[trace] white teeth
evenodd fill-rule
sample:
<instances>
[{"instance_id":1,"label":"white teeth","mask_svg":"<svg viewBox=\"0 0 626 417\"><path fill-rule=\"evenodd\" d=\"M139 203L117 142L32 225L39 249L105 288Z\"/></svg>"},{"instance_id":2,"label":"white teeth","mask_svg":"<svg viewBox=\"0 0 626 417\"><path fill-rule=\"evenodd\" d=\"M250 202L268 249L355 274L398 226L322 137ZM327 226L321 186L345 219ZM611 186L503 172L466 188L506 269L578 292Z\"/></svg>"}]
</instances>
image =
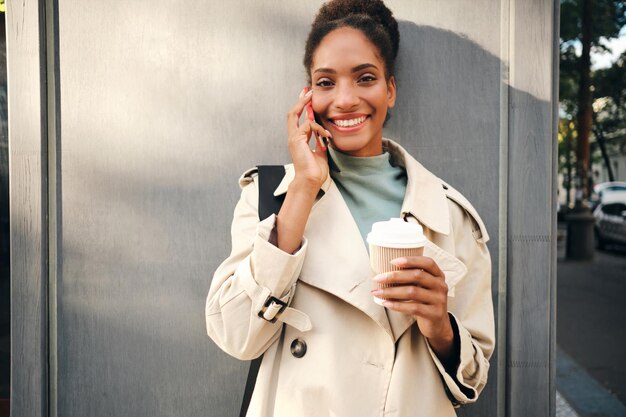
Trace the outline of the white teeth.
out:
<instances>
[{"instance_id":1,"label":"white teeth","mask_svg":"<svg viewBox=\"0 0 626 417\"><path fill-rule=\"evenodd\" d=\"M354 126L361 123L365 121L366 117L367 116L362 116L360 117L355 119L351 119L335 120L334 121L335 124L341 127L349 127Z\"/></svg>"}]
</instances>

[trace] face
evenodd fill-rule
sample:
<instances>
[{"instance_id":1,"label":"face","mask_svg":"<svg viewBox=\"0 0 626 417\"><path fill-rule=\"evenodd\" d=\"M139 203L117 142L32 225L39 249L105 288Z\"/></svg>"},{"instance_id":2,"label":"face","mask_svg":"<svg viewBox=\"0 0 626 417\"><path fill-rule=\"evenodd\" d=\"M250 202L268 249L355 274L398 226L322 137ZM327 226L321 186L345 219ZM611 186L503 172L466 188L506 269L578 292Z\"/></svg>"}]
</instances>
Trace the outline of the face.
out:
<instances>
[{"instance_id":1,"label":"face","mask_svg":"<svg viewBox=\"0 0 626 417\"><path fill-rule=\"evenodd\" d=\"M395 78L385 79L385 64L378 56L377 49L360 30L344 27L335 30L326 35L314 53L311 70L311 79L313 91L312 106L323 126L332 133L331 146L339 151L355 156L373 156L382 154L382 132L387 110L395 104L396 91Z\"/></svg>"}]
</instances>

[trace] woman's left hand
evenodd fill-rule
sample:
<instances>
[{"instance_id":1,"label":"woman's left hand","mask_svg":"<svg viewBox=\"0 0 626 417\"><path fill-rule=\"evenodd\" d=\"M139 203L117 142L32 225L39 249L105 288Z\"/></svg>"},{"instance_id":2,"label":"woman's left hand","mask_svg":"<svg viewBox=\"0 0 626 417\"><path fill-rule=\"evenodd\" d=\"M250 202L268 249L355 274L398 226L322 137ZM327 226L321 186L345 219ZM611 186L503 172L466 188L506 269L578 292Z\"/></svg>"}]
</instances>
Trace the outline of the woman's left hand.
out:
<instances>
[{"instance_id":1,"label":"woman's left hand","mask_svg":"<svg viewBox=\"0 0 626 417\"><path fill-rule=\"evenodd\" d=\"M447 351L452 348L454 334L448 313L447 304L448 287L446 283L444 274L432 258L421 256L409 256L395 259L391 262L402 270L379 274L373 280L380 284L394 284L398 286L372 290L372 295L385 300L383 304L386 308L414 316L422 334L429 339L431 345L437 353L446 356Z\"/></svg>"}]
</instances>

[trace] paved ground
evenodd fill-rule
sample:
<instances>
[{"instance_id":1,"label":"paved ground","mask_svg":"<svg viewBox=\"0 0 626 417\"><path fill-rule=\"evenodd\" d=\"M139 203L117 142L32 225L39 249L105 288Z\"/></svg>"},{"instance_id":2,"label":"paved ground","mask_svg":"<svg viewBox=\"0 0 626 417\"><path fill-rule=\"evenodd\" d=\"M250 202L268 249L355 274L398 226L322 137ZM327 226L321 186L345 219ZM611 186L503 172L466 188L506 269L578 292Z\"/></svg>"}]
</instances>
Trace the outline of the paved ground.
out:
<instances>
[{"instance_id":1,"label":"paved ground","mask_svg":"<svg viewBox=\"0 0 626 417\"><path fill-rule=\"evenodd\" d=\"M557 349L557 391L560 395L580 417L626 417L626 406L619 401L616 396L612 394L575 361L571 357L561 350Z\"/></svg>"},{"instance_id":2,"label":"paved ground","mask_svg":"<svg viewBox=\"0 0 626 417\"><path fill-rule=\"evenodd\" d=\"M556 397L556 417L580 417L573 409L569 403L565 400L561 394L557 390Z\"/></svg>"},{"instance_id":3,"label":"paved ground","mask_svg":"<svg viewBox=\"0 0 626 417\"><path fill-rule=\"evenodd\" d=\"M557 276L557 346L574 363L580 366L590 378L598 382L598 387L605 390L607 400L616 400L618 405L626 404L626 324L626 256L626 247L616 247L604 252L596 252L594 260L585 262L560 259L558 263ZM585 414L570 400L571 404L581 416L590 415L608 415L606 414ZM561 392L567 401L565 393Z\"/></svg>"}]
</instances>

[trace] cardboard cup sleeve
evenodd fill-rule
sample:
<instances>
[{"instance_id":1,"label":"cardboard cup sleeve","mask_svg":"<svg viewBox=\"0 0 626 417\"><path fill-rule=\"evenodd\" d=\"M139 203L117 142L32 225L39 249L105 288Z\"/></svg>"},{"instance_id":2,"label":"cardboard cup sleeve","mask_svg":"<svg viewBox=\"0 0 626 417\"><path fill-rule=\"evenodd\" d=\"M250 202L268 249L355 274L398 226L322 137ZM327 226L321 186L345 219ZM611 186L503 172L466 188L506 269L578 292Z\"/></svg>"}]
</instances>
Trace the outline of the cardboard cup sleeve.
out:
<instances>
[{"instance_id":1,"label":"cardboard cup sleeve","mask_svg":"<svg viewBox=\"0 0 626 417\"><path fill-rule=\"evenodd\" d=\"M397 267L390 263L391 260L405 256L421 256L424 250L423 246L414 248L390 248L378 246L370 244L370 261L371 267L375 274L377 274L401 270L401 268ZM373 288L385 288L395 286L395 284L379 284L375 282ZM374 301L381 306L384 300L374 296Z\"/></svg>"}]
</instances>

